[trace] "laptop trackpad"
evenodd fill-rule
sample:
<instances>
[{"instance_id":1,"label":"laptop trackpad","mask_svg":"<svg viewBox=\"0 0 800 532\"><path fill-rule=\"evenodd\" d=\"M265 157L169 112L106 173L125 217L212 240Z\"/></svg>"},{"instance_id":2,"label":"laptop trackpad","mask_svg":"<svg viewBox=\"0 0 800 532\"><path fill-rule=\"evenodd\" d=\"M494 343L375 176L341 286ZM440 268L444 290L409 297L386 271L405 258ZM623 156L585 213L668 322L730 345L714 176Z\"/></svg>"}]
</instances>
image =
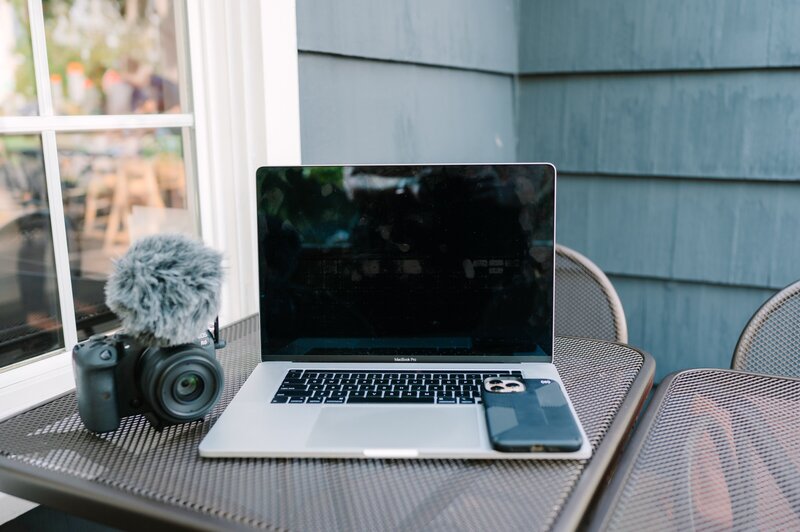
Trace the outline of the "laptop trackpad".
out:
<instances>
[{"instance_id":1,"label":"laptop trackpad","mask_svg":"<svg viewBox=\"0 0 800 532\"><path fill-rule=\"evenodd\" d=\"M317 419L308 441L308 447L324 447L414 449L479 447L478 408L448 407L392 407L348 406L342 407L324 408Z\"/></svg>"}]
</instances>

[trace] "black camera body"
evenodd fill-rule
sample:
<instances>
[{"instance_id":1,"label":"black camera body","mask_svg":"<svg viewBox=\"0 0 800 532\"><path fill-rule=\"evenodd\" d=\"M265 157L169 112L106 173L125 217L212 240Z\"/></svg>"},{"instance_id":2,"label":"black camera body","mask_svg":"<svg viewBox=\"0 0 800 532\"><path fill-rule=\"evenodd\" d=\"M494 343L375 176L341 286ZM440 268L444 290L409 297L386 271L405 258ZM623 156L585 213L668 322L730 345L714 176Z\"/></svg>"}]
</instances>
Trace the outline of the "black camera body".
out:
<instances>
[{"instance_id":1,"label":"black camera body","mask_svg":"<svg viewBox=\"0 0 800 532\"><path fill-rule=\"evenodd\" d=\"M215 355L215 340L210 331L205 331L193 343L164 347L140 344L133 336L122 333L110 335L96 335L74 347L72 354L79 415L88 430L100 433L118 429L121 418L142 413L156 429L200 419L213 407L220 395L223 385L223 371Z\"/></svg>"}]
</instances>

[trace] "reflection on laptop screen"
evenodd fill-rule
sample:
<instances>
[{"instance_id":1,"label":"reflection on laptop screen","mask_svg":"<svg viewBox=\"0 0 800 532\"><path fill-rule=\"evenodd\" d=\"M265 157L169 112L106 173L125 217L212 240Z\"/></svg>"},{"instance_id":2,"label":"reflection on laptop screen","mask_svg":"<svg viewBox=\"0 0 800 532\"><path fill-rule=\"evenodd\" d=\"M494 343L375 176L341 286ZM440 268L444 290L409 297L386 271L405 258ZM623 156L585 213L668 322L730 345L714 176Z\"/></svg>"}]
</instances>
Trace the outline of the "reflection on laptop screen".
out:
<instances>
[{"instance_id":1,"label":"reflection on laptop screen","mask_svg":"<svg viewBox=\"0 0 800 532\"><path fill-rule=\"evenodd\" d=\"M490 165L369 166L341 167L262 167L257 172L260 304L263 359L430 361L475 356L487 360L512 355L528 361L549 361L552 354L555 173L551 165Z\"/></svg>"}]
</instances>

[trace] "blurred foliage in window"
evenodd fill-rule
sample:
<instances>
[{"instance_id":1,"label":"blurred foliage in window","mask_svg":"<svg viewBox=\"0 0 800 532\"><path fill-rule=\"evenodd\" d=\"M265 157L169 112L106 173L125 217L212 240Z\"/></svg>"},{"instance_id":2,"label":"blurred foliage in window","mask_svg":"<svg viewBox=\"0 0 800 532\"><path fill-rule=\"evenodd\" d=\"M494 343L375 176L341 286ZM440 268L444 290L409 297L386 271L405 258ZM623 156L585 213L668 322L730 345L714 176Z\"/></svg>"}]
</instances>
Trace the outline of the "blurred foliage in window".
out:
<instances>
[{"instance_id":1,"label":"blurred foliage in window","mask_svg":"<svg viewBox=\"0 0 800 532\"><path fill-rule=\"evenodd\" d=\"M0 0L0 116L7 116L14 115L21 116L34 115L38 112L31 44L29 20L26 0Z\"/></svg>"},{"instance_id":2,"label":"blurred foliage in window","mask_svg":"<svg viewBox=\"0 0 800 532\"><path fill-rule=\"evenodd\" d=\"M173 0L43 0L51 91L55 113L60 114L117 114L181 112L178 79L178 61L174 5ZM32 50L20 44L16 51L22 59L17 66L17 91L33 91ZM30 42L30 26L24 24L25 37L17 40L21 43ZM24 11L25 0L10 0L17 10Z\"/></svg>"}]
</instances>

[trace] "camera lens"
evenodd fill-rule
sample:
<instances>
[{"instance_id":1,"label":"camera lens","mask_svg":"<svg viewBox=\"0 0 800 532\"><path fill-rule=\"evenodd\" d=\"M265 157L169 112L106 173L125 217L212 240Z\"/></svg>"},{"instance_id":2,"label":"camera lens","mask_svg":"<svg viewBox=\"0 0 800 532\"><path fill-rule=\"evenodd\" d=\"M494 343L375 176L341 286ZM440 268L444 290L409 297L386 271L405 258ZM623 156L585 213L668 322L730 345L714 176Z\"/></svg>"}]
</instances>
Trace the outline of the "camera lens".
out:
<instances>
[{"instance_id":1,"label":"camera lens","mask_svg":"<svg viewBox=\"0 0 800 532\"><path fill-rule=\"evenodd\" d=\"M178 377L173 388L173 392L176 400L185 403L191 402L201 396L205 386L202 378L195 372L186 372Z\"/></svg>"},{"instance_id":2,"label":"camera lens","mask_svg":"<svg viewBox=\"0 0 800 532\"><path fill-rule=\"evenodd\" d=\"M223 375L221 367L215 357L211 356L198 346L184 345L164 348L150 348L142 357L142 389L146 402L151 405L158 417L170 423L179 423L202 418L215 404L222 390Z\"/></svg>"}]
</instances>

